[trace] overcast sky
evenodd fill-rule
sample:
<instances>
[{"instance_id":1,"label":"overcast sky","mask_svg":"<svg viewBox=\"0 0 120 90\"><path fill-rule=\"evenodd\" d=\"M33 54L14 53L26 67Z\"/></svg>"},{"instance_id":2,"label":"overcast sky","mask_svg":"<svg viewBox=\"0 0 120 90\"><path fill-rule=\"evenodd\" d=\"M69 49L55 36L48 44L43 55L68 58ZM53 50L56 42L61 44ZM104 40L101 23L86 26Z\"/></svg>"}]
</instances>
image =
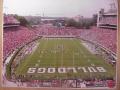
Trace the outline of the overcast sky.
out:
<instances>
[{"instance_id":1,"label":"overcast sky","mask_svg":"<svg viewBox=\"0 0 120 90\"><path fill-rule=\"evenodd\" d=\"M3 11L6 13L14 14L25 15L39 15L43 16L41 15L48 16L65 16L69 17L73 16L72 17L77 15L81 15L85 17L90 17L94 14L98 12L101 8L103 8L107 11L110 7L110 3L112 3L116 0L4 0L3 7L4 7Z\"/></svg>"}]
</instances>

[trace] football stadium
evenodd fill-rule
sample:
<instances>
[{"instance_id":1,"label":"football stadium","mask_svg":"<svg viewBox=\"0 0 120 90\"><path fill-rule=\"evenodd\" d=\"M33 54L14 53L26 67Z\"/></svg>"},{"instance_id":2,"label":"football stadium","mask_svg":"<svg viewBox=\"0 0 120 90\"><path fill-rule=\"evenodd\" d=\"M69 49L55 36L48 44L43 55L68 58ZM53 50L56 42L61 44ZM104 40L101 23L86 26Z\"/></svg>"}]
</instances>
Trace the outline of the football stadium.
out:
<instances>
[{"instance_id":1,"label":"football stadium","mask_svg":"<svg viewBox=\"0 0 120 90\"><path fill-rule=\"evenodd\" d=\"M102 9L91 19L87 19L83 17L78 16L71 18L62 17L28 16L22 16L11 14L4 14L3 33L3 69L2 76L3 86L8 87L47 87L70 88L93 88L102 87L111 88L115 87L116 77L116 67L117 35L117 11L114 5L115 4L111 4L111 9L106 12ZM78 23L79 20L83 22ZM89 23L84 22L84 21L91 22Z\"/></svg>"}]
</instances>

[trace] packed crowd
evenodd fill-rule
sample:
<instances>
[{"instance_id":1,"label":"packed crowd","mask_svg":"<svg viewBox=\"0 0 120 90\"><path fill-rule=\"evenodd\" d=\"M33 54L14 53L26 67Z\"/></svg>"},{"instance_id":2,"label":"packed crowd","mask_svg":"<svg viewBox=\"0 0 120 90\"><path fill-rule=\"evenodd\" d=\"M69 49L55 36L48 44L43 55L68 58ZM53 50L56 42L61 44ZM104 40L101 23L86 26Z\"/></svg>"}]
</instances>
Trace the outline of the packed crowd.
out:
<instances>
[{"instance_id":1,"label":"packed crowd","mask_svg":"<svg viewBox=\"0 0 120 90\"><path fill-rule=\"evenodd\" d=\"M37 47L39 43L36 42L38 41L34 41L34 42L28 44L23 47L25 48L22 48L18 54L16 56L13 62L12 63L11 67L13 67L10 69L13 69L12 71L13 71L14 74L14 69L15 68L21 63L21 59L22 61L25 57L25 56L30 54L35 50L36 50ZM13 72L11 72L11 73L12 73Z\"/></svg>"},{"instance_id":2,"label":"packed crowd","mask_svg":"<svg viewBox=\"0 0 120 90\"><path fill-rule=\"evenodd\" d=\"M75 79L69 79L55 80L28 80L27 82L21 81L19 78L18 81L14 82L18 85L16 86L25 87L23 86L32 87L55 87L70 88L88 88L103 87L107 87L111 88L115 87L115 80L110 79L108 80L103 80L99 79L89 80Z\"/></svg>"},{"instance_id":3,"label":"packed crowd","mask_svg":"<svg viewBox=\"0 0 120 90\"><path fill-rule=\"evenodd\" d=\"M113 52L116 53L117 45L116 47L117 43L117 31L116 30L106 29L94 27L90 30L82 30L82 32L80 34L80 38L91 41L92 42L99 44L105 47L106 48L107 48Z\"/></svg>"},{"instance_id":4,"label":"packed crowd","mask_svg":"<svg viewBox=\"0 0 120 90\"><path fill-rule=\"evenodd\" d=\"M116 53L116 48L117 36L117 32L116 30L106 29L101 28L93 27L90 29L83 30L83 29L68 28L64 27L66 28L60 28L60 29L52 27L41 27L43 29L39 29L40 27L38 27L37 30L38 34L41 35L49 35L47 36L52 35L72 35L77 36L83 39L91 41L99 44L109 49L113 52Z\"/></svg>"},{"instance_id":5,"label":"packed crowd","mask_svg":"<svg viewBox=\"0 0 120 90\"><path fill-rule=\"evenodd\" d=\"M87 41L82 41L82 44L92 53L98 56L102 56L100 57L104 58L105 61L110 64L114 67L116 67L116 58L115 54L112 53L108 51L106 52L104 48L102 48L95 44L91 43Z\"/></svg>"},{"instance_id":6,"label":"packed crowd","mask_svg":"<svg viewBox=\"0 0 120 90\"><path fill-rule=\"evenodd\" d=\"M72 27L66 28L68 27L62 27L60 28L53 26L48 27L47 25L42 25L44 26L40 26L36 28L36 30L37 34L42 35L46 35L50 36L51 35L56 35L54 36L59 35L59 36L64 35L64 36L67 35L75 35L75 36L79 35L79 34L81 30L82 29L76 29Z\"/></svg>"},{"instance_id":7,"label":"packed crowd","mask_svg":"<svg viewBox=\"0 0 120 90\"><path fill-rule=\"evenodd\" d=\"M57 36L55 35L62 36L60 35L65 36L74 36L79 37L83 39L91 41L95 43L97 43L105 47L106 48L107 48L113 52L116 53L117 45L116 47L117 37L117 30L104 29L102 28L93 27L90 29L83 30L83 29L67 28L66 27L60 28L52 27L40 26L34 29L29 29L25 27L21 26L20 27L16 27L6 28L4 29L3 38L4 40L3 41L4 47L3 45L4 49L3 47L4 51L4 53L3 54L5 59L13 50L14 50L19 47L32 40L38 36L43 36L45 35L50 36L52 35Z\"/></svg>"},{"instance_id":8,"label":"packed crowd","mask_svg":"<svg viewBox=\"0 0 120 90\"><path fill-rule=\"evenodd\" d=\"M107 48L115 53L116 53L117 31L117 30L104 29L102 28L93 27L90 29L76 29L72 27L68 28L66 27L58 28L53 26L49 26L44 25L37 27L33 28L29 28L21 26L17 27L4 28L3 35L3 56L5 60L15 49L16 49L20 47L33 40L39 36L43 36L45 35L50 36L52 35L57 36L55 35L62 36L73 36L73 35L80 38L96 43L97 43ZM16 82L18 86L23 86L24 84L29 87L55 87L72 88L78 88L95 87L114 87L115 85L115 81L113 80L83 80L79 79L69 80L29 80L26 82L22 81L19 79L18 78ZM8 20L6 18L4 22L7 23L10 21ZM12 22L12 18L10 22L11 24ZM13 21L14 22L16 22L17 21ZM34 48L34 43L33 46ZM29 51L28 49L27 51Z\"/></svg>"},{"instance_id":9,"label":"packed crowd","mask_svg":"<svg viewBox=\"0 0 120 90\"><path fill-rule=\"evenodd\" d=\"M3 53L4 59L8 57L10 53L11 53L17 48L21 47L21 46L26 44L26 43L31 41L32 40L36 37L36 33L35 35L34 31L28 29L28 28L20 26L21 27L17 27L5 28L3 34L3 45L4 43L3 48Z\"/></svg>"},{"instance_id":10,"label":"packed crowd","mask_svg":"<svg viewBox=\"0 0 120 90\"><path fill-rule=\"evenodd\" d=\"M4 15L4 23L5 25L12 24L20 24L20 22L19 21L15 19L13 15Z\"/></svg>"}]
</instances>

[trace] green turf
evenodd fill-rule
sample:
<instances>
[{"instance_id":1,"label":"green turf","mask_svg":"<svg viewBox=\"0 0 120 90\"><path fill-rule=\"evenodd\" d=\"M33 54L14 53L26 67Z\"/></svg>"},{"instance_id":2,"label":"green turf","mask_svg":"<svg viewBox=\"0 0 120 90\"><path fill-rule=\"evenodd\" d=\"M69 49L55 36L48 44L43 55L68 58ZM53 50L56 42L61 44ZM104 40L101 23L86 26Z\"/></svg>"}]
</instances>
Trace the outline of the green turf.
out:
<instances>
[{"instance_id":1,"label":"green turf","mask_svg":"<svg viewBox=\"0 0 120 90\"><path fill-rule=\"evenodd\" d=\"M39 45L35 52L32 54L26 57L20 64L16 69L15 73L17 74L15 75L26 75L29 67L35 67L35 63L36 64L40 65L38 67L71 67L69 66L77 67L81 66L86 67L91 66L91 64L94 64L96 66L101 66L103 67L108 71L103 73L98 72L90 73L91 72L83 73L84 72L73 73L59 74L60 73L48 74L49 73L42 74L34 73L33 75L38 78L41 79L49 79L54 78L52 79L63 78L61 79L68 78L81 78L98 77L114 77L115 75L115 70L111 65L107 63L100 57L94 55L90 52L82 45L80 40L76 39L50 39L48 40L44 39L40 39L39 41ZM40 60L40 62L37 61Z\"/></svg>"}]
</instances>

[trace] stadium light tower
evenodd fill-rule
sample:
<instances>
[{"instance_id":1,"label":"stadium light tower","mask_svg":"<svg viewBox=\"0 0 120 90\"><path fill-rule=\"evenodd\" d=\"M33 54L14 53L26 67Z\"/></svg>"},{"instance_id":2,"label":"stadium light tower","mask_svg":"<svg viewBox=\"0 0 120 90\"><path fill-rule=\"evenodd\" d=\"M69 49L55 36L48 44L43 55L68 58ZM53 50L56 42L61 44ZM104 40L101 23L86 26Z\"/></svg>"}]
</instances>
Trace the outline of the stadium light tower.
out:
<instances>
[{"instance_id":1,"label":"stadium light tower","mask_svg":"<svg viewBox=\"0 0 120 90\"><path fill-rule=\"evenodd\" d=\"M45 17L44 12L43 12L42 16Z\"/></svg>"},{"instance_id":2,"label":"stadium light tower","mask_svg":"<svg viewBox=\"0 0 120 90\"><path fill-rule=\"evenodd\" d=\"M110 4L110 7L109 12L114 13L118 12L117 11L117 4L116 0L112 0Z\"/></svg>"},{"instance_id":3,"label":"stadium light tower","mask_svg":"<svg viewBox=\"0 0 120 90\"><path fill-rule=\"evenodd\" d=\"M36 16L42 16L40 14L36 14Z\"/></svg>"},{"instance_id":4,"label":"stadium light tower","mask_svg":"<svg viewBox=\"0 0 120 90\"><path fill-rule=\"evenodd\" d=\"M117 9L117 5L118 7L117 2L119 1L115 0L110 1L113 2L109 5L111 5L111 8L116 9Z\"/></svg>"},{"instance_id":5,"label":"stadium light tower","mask_svg":"<svg viewBox=\"0 0 120 90\"><path fill-rule=\"evenodd\" d=\"M4 13L7 14L8 12L8 7L4 6L4 9L3 7L4 11L3 9Z\"/></svg>"},{"instance_id":6,"label":"stadium light tower","mask_svg":"<svg viewBox=\"0 0 120 90\"><path fill-rule=\"evenodd\" d=\"M113 0L116 10L118 6L118 4L117 6L118 0Z\"/></svg>"},{"instance_id":7,"label":"stadium light tower","mask_svg":"<svg viewBox=\"0 0 120 90\"><path fill-rule=\"evenodd\" d=\"M43 11L42 16L44 17L45 16L44 13L45 9L43 7Z\"/></svg>"}]
</instances>

